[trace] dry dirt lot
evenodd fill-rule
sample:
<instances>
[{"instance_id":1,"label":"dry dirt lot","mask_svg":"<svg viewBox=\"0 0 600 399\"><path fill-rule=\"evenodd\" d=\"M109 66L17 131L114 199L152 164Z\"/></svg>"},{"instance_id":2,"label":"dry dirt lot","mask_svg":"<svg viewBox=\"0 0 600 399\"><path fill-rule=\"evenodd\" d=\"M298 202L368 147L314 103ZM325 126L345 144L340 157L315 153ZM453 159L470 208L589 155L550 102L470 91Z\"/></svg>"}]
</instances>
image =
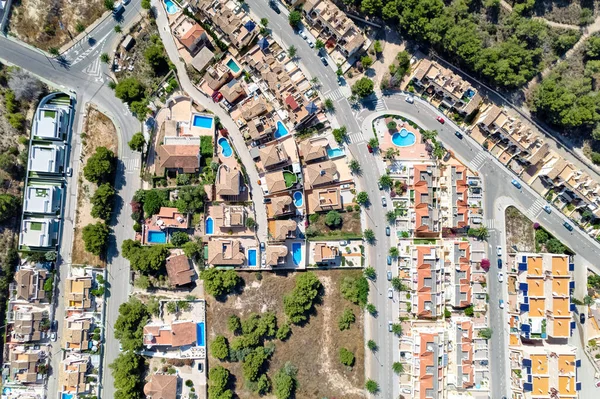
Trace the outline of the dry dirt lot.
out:
<instances>
[{"instance_id":1,"label":"dry dirt lot","mask_svg":"<svg viewBox=\"0 0 600 399\"><path fill-rule=\"evenodd\" d=\"M59 48L70 40L70 35L75 38L78 34L76 25L81 24L85 27L89 26L105 12L103 0L17 0L13 3L9 25L10 33L26 42L42 49L47 50L52 47ZM59 21L63 24L64 30L60 28Z\"/></svg>"},{"instance_id":2,"label":"dry dirt lot","mask_svg":"<svg viewBox=\"0 0 600 399\"><path fill-rule=\"evenodd\" d=\"M329 228L325 223L326 217L326 213L321 214L318 220L314 222L310 222L309 226L317 232L317 237L313 237L310 239L317 239L320 237L328 237L329 239L342 238L357 238L362 237L362 229L360 217L360 211L354 211L350 212L339 212L342 219L342 224L341 228L333 229Z\"/></svg>"},{"instance_id":3,"label":"dry dirt lot","mask_svg":"<svg viewBox=\"0 0 600 399\"><path fill-rule=\"evenodd\" d=\"M74 235L74 242L72 254L72 263L104 267L104 262L98 257L84 250L82 235L82 230L86 225L94 223L101 220L91 217L91 210L92 206L90 200L94 193L96 185L87 181L83 175L83 167L86 163L88 158L94 153L97 147L103 146L111 150L116 154L118 153L117 135L115 127L111 120L105 115L94 108L89 108L84 128L85 138L82 138L82 163L79 171L78 184L78 193L75 230Z\"/></svg>"},{"instance_id":4,"label":"dry dirt lot","mask_svg":"<svg viewBox=\"0 0 600 399\"><path fill-rule=\"evenodd\" d=\"M515 252L512 246L516 246L520 251L531 252L535 251L535 235L532 222L516 208L511 206L507 208L505 216L506 220L507 242L507 250L510 252Z\"/></svg>"},{"instance_id":5,"label":"dry dirt lot","mask_svg":"<svg viewBox=\"0 0 600 399\"><path fill-rule=\"evenodd\" d=\"M364 369L363 315L359 307L342 298L338 286L345 275L358 276L362 271L334 270L315 272L325 288L321 304L317 305L315 314L310 317L309 323L302 327L293 326L290 338L285 342L274 340L276 348L269 365L268 374L271 378L288 360L298 368L296 399L333 398L363 398ZM280 325L286 319L282 309L284 295L292 290L295 283L294 274L280 275L273 273L262 273L262 280L257 280L254 273L244 273L245 288L240 296L231 296L224 302L219 302L211 297L207 298L207 332L209 345L216 335L224 335L231 341L232 335L227 328L227 318L234 314L243 319L253 312L259 313L269 311L276 313ZM219 364L227 368L235 377L235 393L242 399L260 397L244 388L244 380L241 363L221 362L209 356L209 368ZM351 308L356 316L356 321L349 330L340 331L338 327L338 319L345 308ZM349 370L339 362L338 353L342 346L355 353L355 366Z\"/></svg>"}]
</instances>

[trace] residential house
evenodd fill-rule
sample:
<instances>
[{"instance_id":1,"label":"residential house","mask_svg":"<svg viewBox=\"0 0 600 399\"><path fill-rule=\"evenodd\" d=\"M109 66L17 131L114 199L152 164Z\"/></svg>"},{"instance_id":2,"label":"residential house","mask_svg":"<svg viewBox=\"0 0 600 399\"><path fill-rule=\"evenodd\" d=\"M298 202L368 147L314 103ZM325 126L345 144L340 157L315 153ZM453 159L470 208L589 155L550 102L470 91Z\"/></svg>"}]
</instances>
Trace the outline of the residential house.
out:
<instances>
[{"instance_id":1,"label":"residential house","mask_svg":"<svg viewBox=\"0 0 600 399\"><path fill-rule=\"evenodd\" d=\"M271 169L278 168L286 164L289 160L288 156L283 145L277 142L273 142L259 149L260 157L263 168L268 170Z\"/></svg>"},{"instance_id":2,"label":"residential house","mask_svg":"<svg viewBox=\"0 0 600 399\"><path fill-rule=\"evenodd\" d=\"M36 111L33 123L33 137L44 140L57 140L62 141L66 140L69 129L70 119L70 113L68 110L54 106L50 104L47 104L39 107Z\"/></svg>"},{"instance_id":3,"label":"residential house","mask_svg":"<svg viewBox=\"0 0 600 399\"><path fill-rule=\"evenodd\" d=\"M248 230L245 224L248 216L248 209L242 205L228 205L224 203L221 203L217 205L211 205L207 210L206 219L212 219L213 223L213 230L212 235L230 235L234 233L249 235L253 235L252 231Z\"/></svg>"},{"instance_id":4,"label":"residential house","mask_svg":"<svg viewBox=\"0 0 600 399\"><path fill-rule=\"evenodd\" d=\"M308 139L303 141L299 145L299 149L300 155L303 159L305 163L321 161L327 158L326 148L322 140L314 141Z\"/></svg>"},{"instance_id":5,"label":"residential house","mask_svg":"<svg viewBox=\"0 0 600 399\"><path fill-rule=\"evenodd\" d=\"M182 45L186 48L190 55L195 56L198 52L208 41L208 37L205 30L198 24L184 14L182 12L172 24L171 27L173 34Z\"/></svg>"},{"instance_id":6,"label":"residential house","mask_svg":"<svg viewBox=\"0 0 600 399\"><path fill-rule=\"evenodd\" d=\"M63 393L74 394L79 394L87 392L89 390L89 386L85 380L88 368L90 367L90 359L88 355L71 353L60 363L59 385L60 389Z\"/></svg>"},{"instance_id":7,"label":"residential house","mask_svg":"<svg viewBox=\"0 0 600 399\"><path fill-rule=\"evenodd\" d=\"M163 144L158 147L157 155L156 170L156 176L163 176L166 172L187 173L197 173L200 169L200 161L201 157L200 152L200 148L198 145L172 144Z\"/></svg>"},{"instance_id":8,"label":"residential house","mask_svg":"<svg viewBox=\"0 0 600 399\"><path fill-rule=\"evenodd\" d=\"M200 73L204 72L204 71L214 58L214 54L208 47L204 46L200 50L194 57L191 63L194 68Z\"/></svg>"},{"instance_id":9,"label":"residential house","mask_svg":"<svg viewBox=\"0 0 600 399\"><path fill-rule=\"evenodd\" d=\"M314 259L317 264L327 264L331 261L335 261L340 255L339 246L326 243L315 243L313 250L313 255Z\"/></svg>"},{"instance_id":10,"label":"residential house","mask_svg":"<svg viewBox=\"0 0 600 399\"><path fill-rule=\"evenodd\" d=\"M178 385L178 375L158 374L151 375L149 381L144 386L144 394L147 399L177 399Z\"/></svg>"},{"instance_id":11,"label":"residential house","mask_svg":"<svg viewBox=\"0 0 600 399\"><path fill-rule=\"evenodd\" d=\"M22 221L19 242L20 247L35 248L48 248L55 247L58 243L58 236L60 228L60 220L54 219L28 218L24 217Z\"/></svg>"},{"instance_id":12,"label":"residential house","mask_svg":"<svg viewBox=\"0 0 600 399\"><path fill-rule=\"evenodd\" d=\"M223 96L224 99L232 105L236 103L241 99L246 96L246 92L241 82L236 79L233 79L220 88L220 92Z\"/></svg>"},{"instance_id":13,"label":"residential house","mask_svg":"<svg viewBox=\"0 0 600 399\"><path fill-rule=\"evenodd\" d=\"M63 330L62 345L63 349L78 352L86 351L91 349L90 329L93 327L93 318L88 316L84 316L81 314L74 314L66 318Z\"/></svg>"},{"instance_id":14,"label":"residential house","mask_svg":"<svg viewBox=\"0 0 600 399\"><path fill-rule=\"evenodd\" d=\"M41 365L46 366L49 359L47 347L42 346L38 347L19 345L17 346L7 347L8 351L8 357L9 361L7 365L9 374L7 382L12 382L24 384L35 384L42 383Z\"/></svg>"},{"instance_id":15,"label":"residential house","mask_svg":"<svg viewBox=\"0 0 600 399\"><path fill-rule=\"evenodd\" d=\"M454 364L454 372L448 374L449 385L453 385L459 389L465 389L474 388L475 384L474 348L477 346L474 340L474 325L472 319L465 317L453 319L449 331L450 339L453 343L451 350L452 361ZM451 378L455 381L450 382Z\"/></svg>"},{"instance_id":16,"label":"residential house","mask_svg":"<svg viewBox=\"0 0 600 399\"><path fill-rule=\"evenodd\" d=\"M189 228L189 215L184 213L179 212L178 208L170 207L161 207L158 213L154 215L155 220L157 225L167 228L185 229Z\"/></svg>"},{"instance_id":17,"label":"residential house","mask_svg":"<svg viewBox=\"0 0 600 399\"><path fill-rule=\"evenodd\" d=\"M334 183L339 181L339 174L336 166L333 161L328 160L320 162L309 164L304 167L305 185L305 189L311 189L317 187Z\"/></svg>"},{"instance_id":18,"label":"residential house","mask_svg":"<svg viewBox=\"0 0 600 399\"><path fill-rule=\"evenodd\" d=\"M66 279L65 290L66 308L76 310L87 310L92 308L93 304L90 292L92 285L92 276L73 276Z\"/></svg>"},{"instance_id":19,"label":"residential house","mask_svg":"<svg viewBox=\"0 0 600 399\"><path fill-rule=\"evenodd\" d=\"M296 209L293 204L292 197L288 195L282 195L269 198L270 202L267 202L266 206L267 212L267 216L270 218L276 218L288 215L294 214Z\"/></svg>"},{"instance_id":20,"label":"residential house","mask_svg":"<svg viewBox=\"0 0 600 399\"><path fill-rule=\"evenodd\" d=\"M286 258L288 254L288 248L284 245L268 245L265 252L266 254L266 265L270 267L274 267L280 265L286 264Z\"/></svg>"},{"instance_id":21,"label":"residential house","mask_svg":"<svg viewBox=\"0 0 600 399\"><path fill-rule=\"evenodd\" d=\"M208 244L208 258L207 260L208 264L215 266L241 266L245 264L246 260L244 249L243 249L239 240L229 239L211 239Z\"/></svg>"},{"instance_id":22,"label":"residential house","mask_svg":"<svg viewBox=\"0 0 600 399\"><path fill-rule=\"evenodd\" d=\"M268 220L268 226L269 238L273 241L283 241L289 238L295 237L295 233L297 229L297 223L293 220L287 219L282 220Z\"/></svg>"},{"instance_id":23,"label":"residential house","mask_svg":"<svg viewBox=\"0 0 600 399\"><path fill-rule=\"evenodd\" d=\"M412 286L414 293L411 298L412 303L411 310L419 319L434 319L442 315L443 307L442 283L443 281L442 270L439 249L434 246L419 246L412 247L412 257L413 261L411 271L412 277Z\"/></svg>"},{"instance_id":24,"label":"residential house","mask_svg":"<svg viewBox=\"0 0 600 399\"><path fill-rule=\"evenodd\" d=\"M450 275L450 305L456 308L465 308L473 303L471 281L471 261L470 256L471 250L469 241L458 241L449 243L452 258L452 262L446 268Z\"/></svg>"},{"instance_id":25,"label":"residential house","mask_svg":"<svg viewBox=\"0 0 600 399\"><path fill-rule=\"evenodd\" d=\"M469 115L478 109L482 102L482 98L476 89L468 82L462 79L459 75L435 62L428 59L422 59L412 77L412 81L415 86L433 96L441 102L441 106L456 112L463 116Z\"/></svg>"},{"instance_id":26,"label":"residential house","mask_svg":"<svg viewBox=\"0 0 600 399\"><path fill-rule=\"evenodd\" d=\"M49 324L47 312L45 309L24 305L11 305L12 307L7 323L12 325L10 329L11 337L9 341L23 343L38 341L45 337L45 331L47 331Z\"/></svg>"},{"instance_id":27,"label":"residential house","mask_svg":"<svg viewBox=\"0 0 600 399\"><path fill-rule=\"evenodd\" d=\"M444 328L440 327L433 327L429 328L412 329L413 340L412 361L412 366L411 370L412 374L412 398L417 399L441 399L444 397L445 387L444 379L445 375L445 369L444 358L447 356L444 336L445 332Z\"/></svg>"},{"instance_id":28,"label":"residential house","mask_svg":"<svg viewBox=\"0 0 600 399\"><path fill-rule=\"evenodd\" d=\"M225 164L221 164L217 170L216 183L215 181L216 194L221 197L234 197L240 195L240 189L242 186L242 178L240 170L236 167L231 167Z\"/></svg>"},{"instance_id":29,"label":"residential house","mask_svg":"<svg viewBox=\"0 0 600 399\"><path fill-rule=\"evenodd\" d=\"M412 167L414 172L412 192L414 192L414 203L415 223L414 227L415 235L419 237L437 237L440 232L440 223L438 199L439 195L437 191L439 176L439 169L434 165L419 164Z\"/></svg>"},{"instance_id":30,"label":"residential house","mask_svg":"<svg viewBox=\"0 0 600 399\"><path fill-rule=\"evenodd\" d=\"M14 281L11 285L11 291L13 294L11 301L31 303L36 303L44 302L47 300L44 288L45 283L49 273L43 269L21 267L15 274Z\"/></svg>"},{"instance_id":31,"label":"residential house","mask_svg":"<svg viewBox=\"0 0 600 399\"><path fill-rule=\"evenodd\" d=\"M25 188L23 211L29 213L52 214L56 214L60 211L62 199L63 187L54 185L48 185L40 183L32 183Z\"/></svg>"},{"instance_id":32,"label":"residential house","mask_svg":"<svg viewBox=\"0 0 600 399\"><path fill-rule=\"evenodd\" d=\"M451 202L452 206L451 217L452 219L451 226L456 229L468 229L469 225L469 207L468 203L469 187L467 183L467 168L462 165L454 165L450 167L451 187Z\"/></svg>"},{"instance_id":33,"label":"residential house","mask_svg":"<svg viewBox=\"0 0 600 399\"><path fill-rule=\"evenodd\" d=\"M343 209L343 205L340 188L338 187L327 187L325 188L315 189L307 193L309 214L321 212L327 212L333 210L339 210Z\"/></svg>"},{"instance_id":34,"label":"residential house","mask_svg":"<svg viewBox=\"0 0 600 399\"><path fill-rule=\"evenodd\" d=\"M287 190L288 188L285 181L283 173L280 169L277 171L268 173L264 176L268 193L271 194Z\"/></svg>"},{"instance_id":35,"label":"residential house","mask_svg":"<svg viewBox=\"0 0 600 399\"><path fill-rule=\"evenodd\" d=\"M173 287L183 286L189 284L195 280L196 276L196 272L190 262L190 259L184 254L170 255L166 260L166 269L170 285Z\"/></svg>"},{"instance_id":36,"label":"residential house","mask_svg":"<svg viewBox=\"0 0 600 399\"><path fill-rule=\"evenodd\" d=\"M276 124L271 118L261 117L253 120L249 120L247 123L248 133L252 140L259 143L271 141L276 130Z\"/></svg>"},{"instance_id":37,"label":"residential house","mask_svg":"<svg viewBox=\"0 0 600 399\"><path fill-rule=\"evenodd\" d=\"M197 335L197 326L195 322L187 320L174 321L170 324L155 323L151 323L143 327L143 343L146 348L150 349L154 347L160 347L161 350L170 349L181 349L187 347L196 345Z\"/></svg>"},{"instance_id":38,"label":"residential house","mask_svg":"<svg viewBox=\"0 0 600 399\"><path fill-rule=\"evenodd\" d=\"M56 143L52 144L31 144L29 155L28 170L30 172L35 172L40 175L57 175L65 173L66 151L66 146L61 143Z\"/></svg>"}]
</instances>

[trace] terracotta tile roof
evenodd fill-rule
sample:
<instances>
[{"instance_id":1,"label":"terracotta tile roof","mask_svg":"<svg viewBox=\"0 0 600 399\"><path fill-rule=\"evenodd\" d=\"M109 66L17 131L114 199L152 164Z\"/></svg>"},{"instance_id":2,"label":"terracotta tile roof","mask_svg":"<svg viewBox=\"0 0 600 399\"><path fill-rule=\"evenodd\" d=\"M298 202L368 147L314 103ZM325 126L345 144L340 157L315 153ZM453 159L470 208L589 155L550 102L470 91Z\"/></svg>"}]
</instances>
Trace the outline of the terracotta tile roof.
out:
<instances>
[{"instance_id":1,"label":"terracotta tile roof","mask_svg":"<svg viewBox=\"0 0 600 399\"><path fill-rule=\"evenodd\" d=\"M203 36L206 37L206 31L198 24L193 24L193 27L186 32L179 40L187 49L191 51L195 50L196 44Z\"/></svg>"},{"instance_id":2,"label":"terracotta tile roof","mask_svg":"<svg viewBox=\"0 0 600 399\"><path fill-rule=\"evenodd\" d=\"M275 220L269 221L269 231L274 241L282 241L286 239L290 234L295 232L297 228L297 224L295 221L287 219L288 220Z\"/></svg>"},{"instance_id":3,"label":"terracotta tile roof","mask_svg":"<svg viewBox=\"0 0 600 399\"><path fill-rule=\"evenodd\" d=\"M191 345L195 344L197 338L196 333L196 323L189 321L176 321L169 325L148 325L144 327L144 345L170 346L174 348Z\"/></svg>"},{"instance_id":4,"label":"terracotta tile roof","mask_svg":"<svg viewBox=\"0 0 600 399\"><path fill-rule=\"evenodd\" d=\"M280 169L279 171L272 172L265 174L266 183L269 193L273 193L286 190L287 189L283 173Z\"/></svg>"},{"instance_id":5,"label":"terracotta tile roof","mask_svg":"<svg viewBox=\"0 0 600 399\"><path fill-rule=\"evenodd\" d=\"M246 93L240 81L234 79L230 82L221 88L220 91L223 96L230 104L234 104L237 100L246 95Z\"/></svg>"},{"instance_id":6,"label":"terracotta tile roof","mask_svg":"<svg viewBox=\"0 0 600 399\"><path fill-rule=\"evenodd\" d=\"M284 196L272 197L271 199L271 203L267 204L267 208L268 216L272 218L284 215L293 212L292 199L288 194Z\"/></svg>"},{"instance_id":7,"label":"terracotta tile roof","mask_svg":"<svg viewBox=\"0 0 600 399\"><path fill-rule=\"evenodd\" d=\"M331 183L337 180L339 177L336 165L333 161L329 160L313 164L306 165L304 169L307 177L307 182L310 187L314 187L317 186Z\"/></svg>"},{"instance_id":8,"label":"terracotta tile roof","mask_svg":"<svg viewBox=\"0 0 600 399\"><path fill-rule=\"evenodd\" d=\"M183 254L182 255L170 256L166 261L166 267L169 281L172 286L179 286L191 283L195 275L195 272L187 256Z\"/></svg>"},{"instance_id":9,"label":"terracotta tile roof","mask_svg":"<svg viewBox=\"0 0 600 399\"><path fill-rule=\"evenodd\" d=\"M288 157L283 146L276 143L274 143L259 149L260 156L263 166L267 169L283 163L287 161Z\"/></svg>"},{"instance_id":10,"label":"terracotta tile roof","mask_svg":"<svg viewBox=\"0 0 600 399\"><path fill-rule=\"evenodd\" d=\"M208 263L212 265L237 265L239 266L245 264L246 258L242 250L240 242L237 240L214 239L208 242Z\"/></svg>"},{"instance_id":11,"label":"terracotta tile roof","mask_svg":"<svg viewBox=\"0 0 600 399\"><path fill-rule=\"evenodd\" d=\"M240 194L241 172L236 168L231 168L223 163L219 168L217 174L217 180L215 184L217 195L224 196L236 196Z\"/></svg>"},{"instance_id":12,"label":"terracotta tile roof","mask_svg":"<svg viewBox=\"0 0 600 399\"><path fill-rule=\"evenodd\" d=\"M326 244L328 243L316 243L314 247L314 258L315 262L320 263L324 261L335 259L339 255L339 247Z\"/></svg>"},{"instance_id":13,"label":"terracotta tile roof","mask_svg":"<svg viewBox=\"0 0 600 399\"><path fill-rule=\"evenodd\" d=\"M266 264L270 266L275 266L279 263L282 257L282 262L284 262L286 257L288 253L288 248L284 245L269 245L266 249Z\"/></svg>"},{"instance_id":14,"label":"terracotta tile roof","mask_svg":"<svg viewBox=\"0 0 600 399\"><path fill-rule=\"evenodd\" d=\"M182 169L184 173L192 173L198 170L200 159L199 155L200 151L199 147L195 145L160 145L158 150L159 168L164 171L164 169Z\"/></svg>"},{"instance_id":15,"label":"terracotta tile roof","mask_svg":"<svg viewBox=\"0 0 600 399\"><path fill-rule=\"evenodd\" d=\"M163 375L155 374L150 377L150 381L144 385L144 393L148 399L177 399L177 375Z\"/></svg>"},{"instance_id":16,"label":"terracotta tile roof","mask_svg":"<svg viewBox=\"0 0 600 399\"><path fill-rule=\"evenodd\" d=\"M296 110L299 106L297 102L293 97L292 95L288 95L285 100L285 102L292 111Z\"/></svg>"},{"instance_id":17,"label":"terracotta tile roof","mask_svg":"<svg viewBox=\"0 0 600 399\"><path fill-rule=\"evenodd\" d=\"M324 158L327 156L326 152L325 145L316 145L308 139L300 143L300 154L303 158L305 162L309 162L319 160Z\"/></svg>"}]
</instances>

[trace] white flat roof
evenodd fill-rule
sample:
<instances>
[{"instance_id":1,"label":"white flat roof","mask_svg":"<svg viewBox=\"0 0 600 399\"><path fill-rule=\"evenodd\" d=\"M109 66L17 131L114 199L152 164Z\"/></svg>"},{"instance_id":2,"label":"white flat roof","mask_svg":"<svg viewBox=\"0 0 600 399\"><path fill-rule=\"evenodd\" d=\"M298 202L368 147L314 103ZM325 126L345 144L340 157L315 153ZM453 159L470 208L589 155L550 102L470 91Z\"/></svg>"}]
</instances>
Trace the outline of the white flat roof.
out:
<instances>
[{"instance_id":1,"label":"white flat roof","mask_svg":"<svg viewBox=\"0 0 600 399\"><path fill-rule=\"evenodd\" d=\"M50 239L54 229L52 228L57 221L54 219L23 219L20 237L20 244L32 247L50 247Z\"/></svg>"},{"instance_id":2,"label":"white flat roof","mask_svg":"<svg viewBox=\"0 0 600 399\"><path fill-rule=\"evenodd\" d=\"M39 137L50 138L55 139L60 138L60 131L59 127L60 123L60 110L56 109L42 108L37 111L36 126L36 130L35 135Z\"/></svg>"},{"instance_id":3,"label":"white flat roof","mask_svg":"<svg viewBox=\"0 0 600 399\"><path fill-rule=\"evenodd\" d=\"M62 160L62 153L63 147L54 145L32 145L30 154L29 155L29 171L52 173L59 173L59 167Z\"/></svg>"},{"instance_id":4,"label":"white flat roof","mask_svg":"<svg viewBox=\"0 0 600 399\"><path fill-rule=\"evenodd\" d=\"M53 213L60 208L59 201L60 203L60 193L63 188L56 186L32 185L26 188L25 195L24 211L38 213Z\"/></svg>"}]
</instances>

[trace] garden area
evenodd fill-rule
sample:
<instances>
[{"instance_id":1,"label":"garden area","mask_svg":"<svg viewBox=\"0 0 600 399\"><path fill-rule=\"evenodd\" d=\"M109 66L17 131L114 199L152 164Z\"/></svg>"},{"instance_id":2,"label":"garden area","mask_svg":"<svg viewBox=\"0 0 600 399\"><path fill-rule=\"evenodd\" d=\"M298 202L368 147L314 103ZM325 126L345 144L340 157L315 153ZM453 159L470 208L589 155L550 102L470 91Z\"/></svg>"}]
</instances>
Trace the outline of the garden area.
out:
<instances>
[{"instance_id":1,"label":"garden area","mask_svg":"<svg viewBox=\"0 0 600 399\"><path fill-rule=\"evenodd\" d=\"M364 382L364 353L362 309L342 296L342 281L347 278L356 279L361 278L361 271L337 271L333 271L283 275L272 273L249 273L240 275L243 281L238 281L236 285L243 287L234 295L207 298L207 337L210 349L209 398L226 390L234 390L234 396L241 398L257 398L262 394L274 393L278 398L362 398ZM203 276L209 291L213 291L213 285ZM223 275L230 272L215 271L210 273Z\"/></svg>"},{"instance_id":2,"label":"garden area","mask_svg":"<svg viewBox=\"0 0 600 399\"><path fill-rule=\"evenodd\" d=\"M358 239L362 238L362 230L360 214L360 206L348 206L347 211L331 211L326 214L316 213L309 215L309 225L306 230L306 236L312 241L325 239L329 240L342 239Z\"/></svg>"}]
</instances>

